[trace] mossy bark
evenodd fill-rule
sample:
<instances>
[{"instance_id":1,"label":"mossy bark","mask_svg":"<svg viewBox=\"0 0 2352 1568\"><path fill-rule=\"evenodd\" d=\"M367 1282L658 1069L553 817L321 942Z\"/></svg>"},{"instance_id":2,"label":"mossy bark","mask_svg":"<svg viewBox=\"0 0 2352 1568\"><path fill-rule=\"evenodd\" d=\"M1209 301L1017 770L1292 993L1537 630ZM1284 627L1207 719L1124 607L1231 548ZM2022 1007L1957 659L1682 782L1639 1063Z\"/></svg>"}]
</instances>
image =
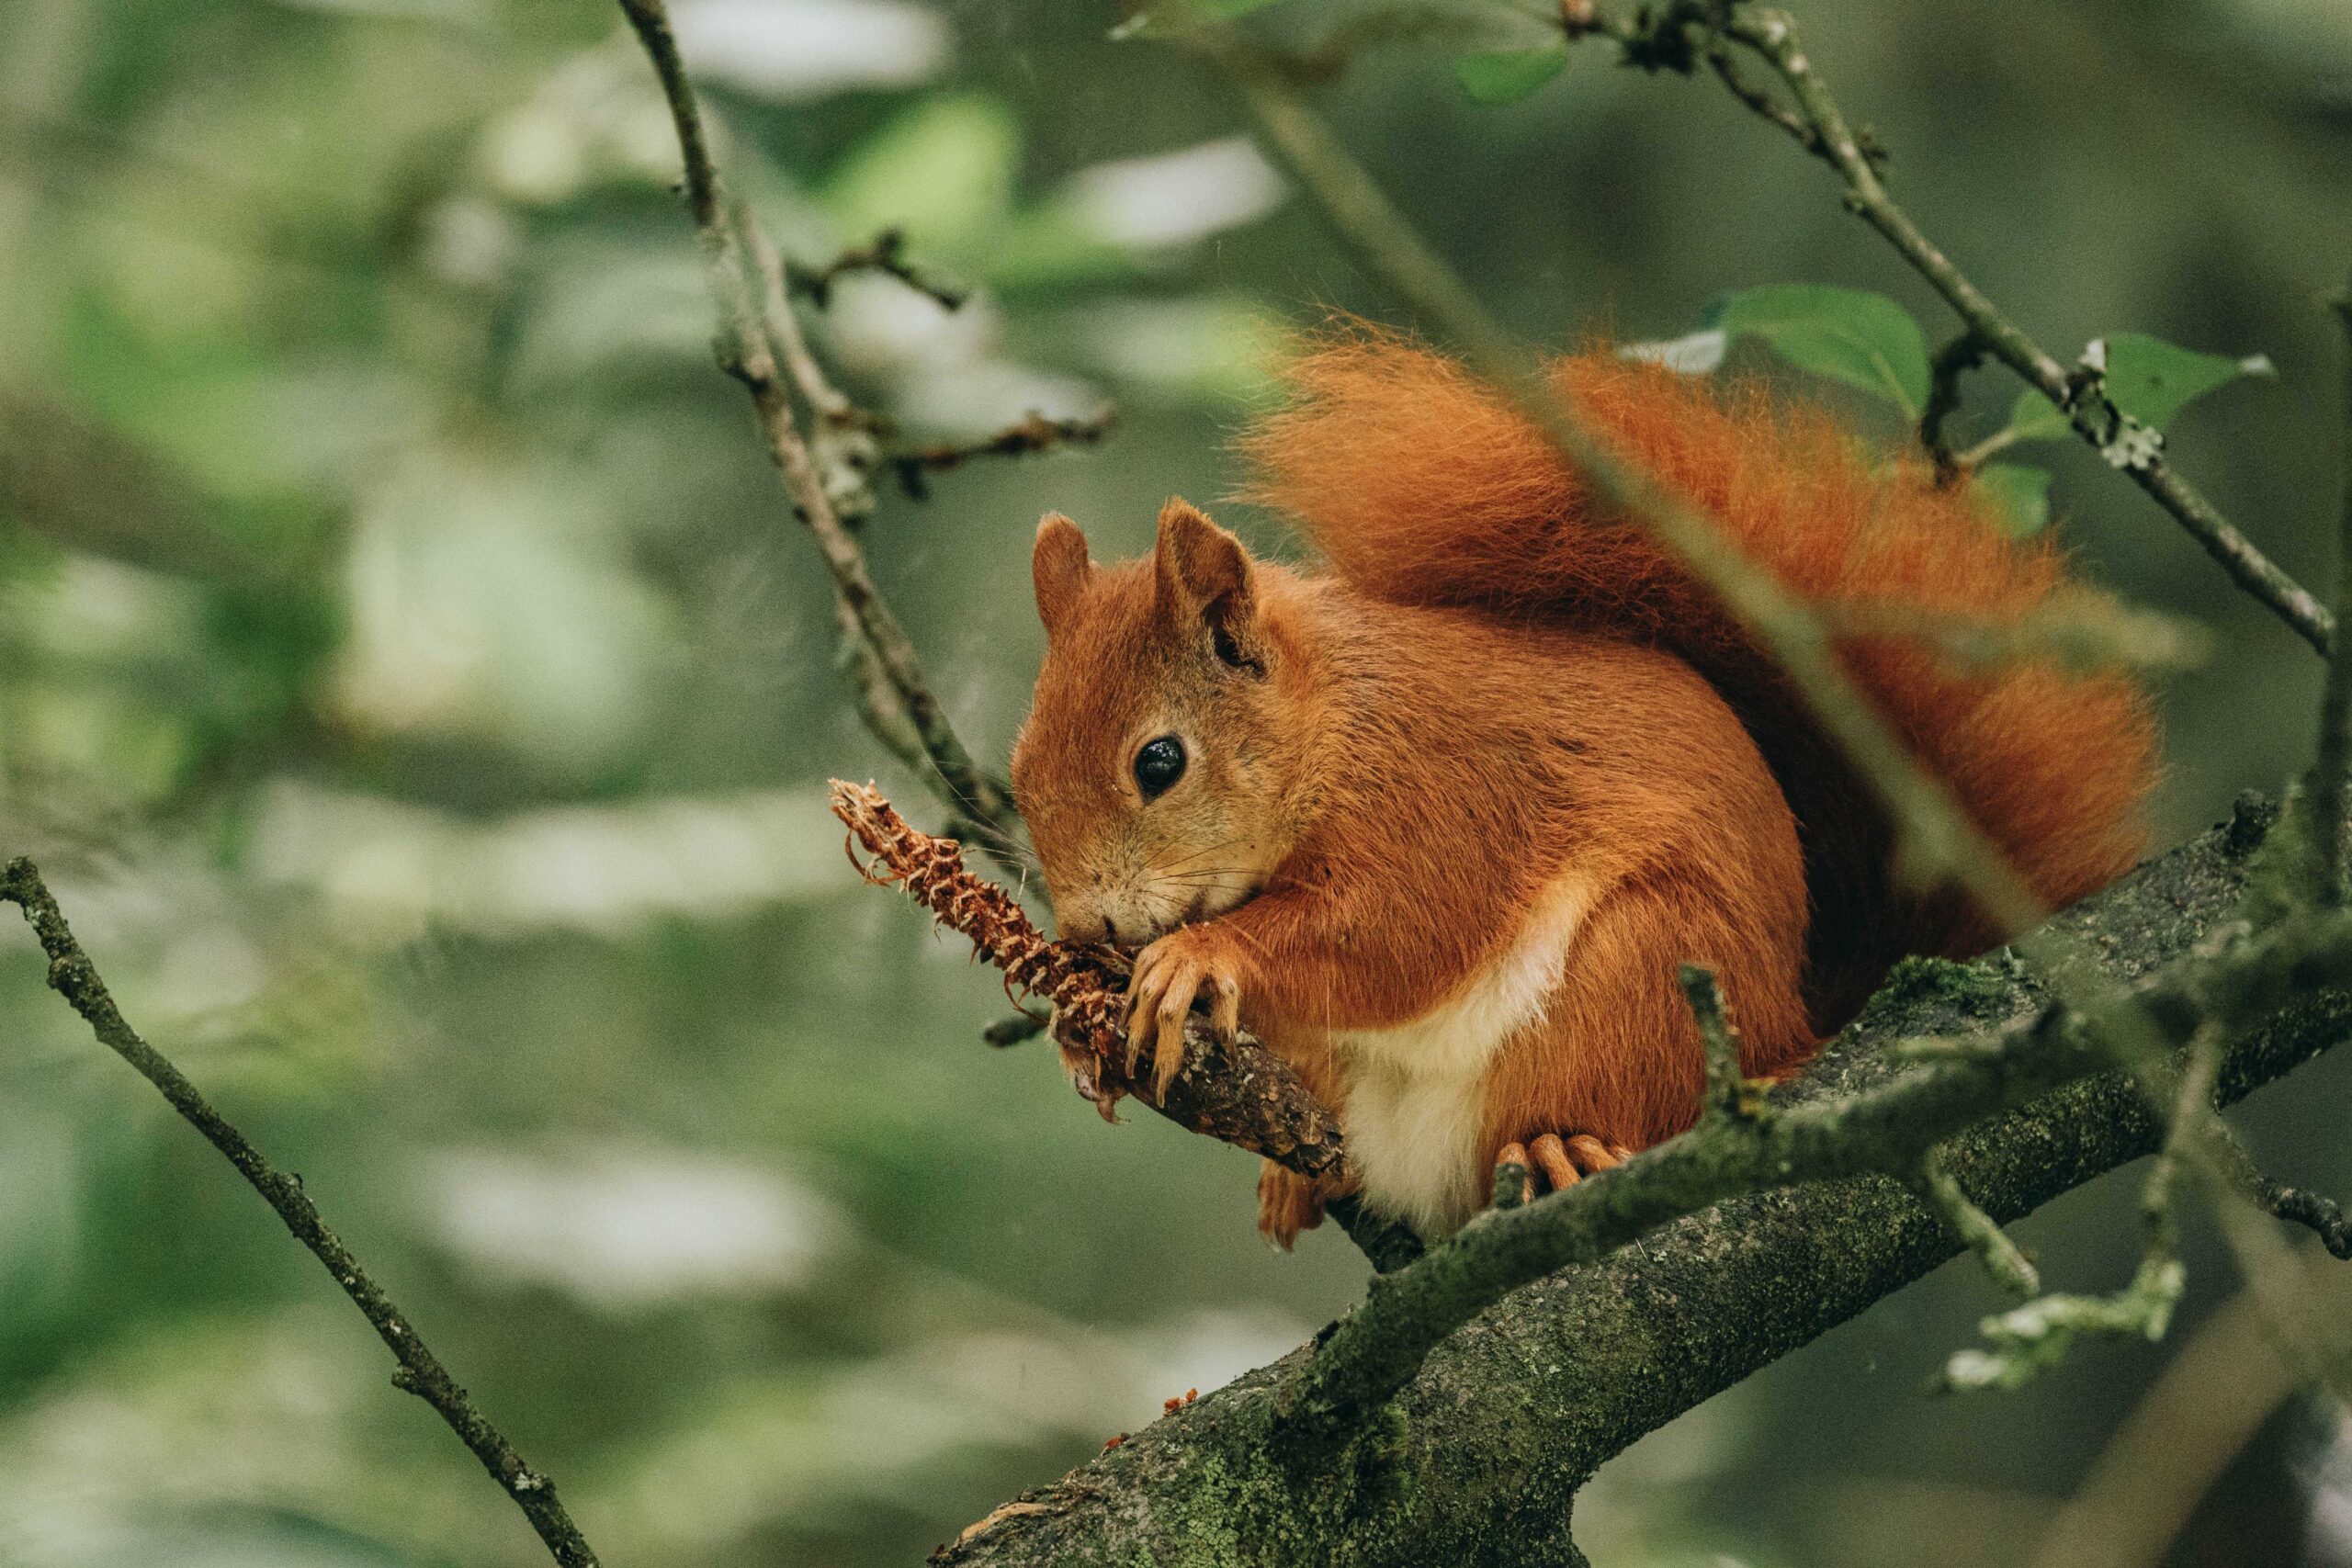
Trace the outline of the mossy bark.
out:
<instances>
[{"instance_id":1,"label":"mossy bark","mask_svg":"<svg viewBox=\"0 0 2352 1568\"><path fill-rule=\"evenodd\" d=\"M1922 1276L1958 1249L1939 1217L1896 1180L1871 1176L1744 1196L1669 1224L1597 1263L1566 1269L1515 1292L1442 1342L1380 1418L1333 1450L1294 1441L1280 1410L1313 1346L1183 1407L1054 1485L1028 1494L939 1555L957 1564L1577 1564L1567 1529L1575 1491L1600 1464L1644 1435ZM1967 1133L1947 1146L1944 1166L1987 1212L2004 1222L2153 1149L2159 1133L2132 1088L2112 1075L2078 1081ZM2247 803L2231 823L2152 863L2062 919L2117 978L2139 978L2181 956L2236 907L2270 813ZM1897 1038L1978 1032L2032 1013L2042 1000L2022 965L2006 950L1970 964L1909 963L1783 1098L1803 1104L1881 1086L1897 1070L1884 1048ZM2233 1100L2335 1044L2352 1026L2352 994L2323 991L2286 998L2267 1026L2231 1043L2220 1086Z\"/></svg>"}]
</instances>

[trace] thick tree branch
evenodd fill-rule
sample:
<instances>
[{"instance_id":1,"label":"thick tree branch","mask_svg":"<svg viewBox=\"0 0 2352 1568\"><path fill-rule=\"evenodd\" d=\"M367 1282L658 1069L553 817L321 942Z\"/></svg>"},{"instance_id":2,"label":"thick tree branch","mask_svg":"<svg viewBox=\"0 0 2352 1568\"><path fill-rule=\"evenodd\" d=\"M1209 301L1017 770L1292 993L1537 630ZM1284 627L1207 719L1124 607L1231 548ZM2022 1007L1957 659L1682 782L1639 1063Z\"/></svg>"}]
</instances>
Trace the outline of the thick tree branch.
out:
<instances>
[{"instance_id":1,"label":"thick tree branch","mask_svg":"<svg viewBox=\"0 0 2352 1568\"><path fill-rule=\"evenodd\" d=\"M2112 1034L2120 1027L2139 1035L2150 1021L2177 1048L2202 1028L2246 1030L2285 998L2352 984L2352 919L2290 922L2235 951L2167 971L2098 1017L2050 1008L1981 1043L1987 1048L1915 1068L1863 1091L1755 1119L1714 1118L1639 1157L1621 1174L1605 1173L1542 1202L1485 1220L1417 1268L1396 1276L1338 1326L1303 1377L1294 1403L1302 1427L1325 1434L1402 1388L1437 1343L1515 1287L1569 1265L1592 1260L1676 1217L1737 1194L1871 1172L1900 1179L1919 1170L1939 1144L1994 1112L2015 1108L2104 1069L2120 1055ZM2169 1263L2169 1190L2160 1195Z\"/></svg>"},{"instance_id":2,"label":"thick tree branch","mask_svg":"<svg viewBox=\"0 0 2352 1568\"><path fill-rule=\"evenodd\" d=\"M0 870L0 901L18 904L50 961L48 981L87 1022L97 1038L156 1087L174 1109L224 1156L274 1210L295 1238L315 1256L375 1329L399 1364L393 1383L430 1404L520 1508L557 1562L568 1568L596 1568L597 1558L559 1499L552 1480L528 1465L499 1429L483 1416L390 1300L332 1229L304 1191L299 1176L278 1171L171 1062L141 1037L124 1019L32 862L17 857Z\"/></svg>"},{"instance_id":3,"label":"thick tree branch","mask_svg":"<svg viewBox=\"0 0 2352 1568\"><path fill-rule=\"evenodd\" d=\"M1961 1247L1938 1212L1888 1176L1854 1174L1724 1201L1647 1230L1641 1243L1532 1281L1436 1345L1396 1396L1390 1417L1336 1450L1301 1443L1296 1412L1315 1354L1310 1347L1163 1420L944 1553L955 1563L1097 1562L1559 1562L1569 1558L1566 1520L1576 1486L1636 1438L1925 1273ZM2012 953L1968 964L1911 965L1778 1101L1779 1147L1832 1170L1826 1140L1905 1134L1911 1118L1982 1092L2015 1108L1942 1144L1941 1165L1991 1219L2006 1222L2162 1143L2163 1123L2120 1073L2095 1071L2016 1105L2030 1082L2050 1072L2038 1053L2018 1055L2014 1036L2047 1026L2047 993ZM2187 958L2233 911L2270 813L2248 806L2233 824L2165 856L2055 922L2115 986ZM2338 1042L2352 1026L2352 996L2324 983L2352 960L2352 931L2334 917L2233 968L2212 1005L2233 1020L2218 1061L2218 1098L2232 1101ZM1612 1229L1648 1202L1650 1183L1704 1175L1704 1167L1668 1145L1551 1199L1476 1223L1472 1231L1560 1248L1570 1213ZM1923 1091L1896 1043L1923 1036L1960 1043L1932 1054L1943 1087ZM2154 1017L2177 1032L2183 969L2145 989Z\"/></svg>"}]
</instances>

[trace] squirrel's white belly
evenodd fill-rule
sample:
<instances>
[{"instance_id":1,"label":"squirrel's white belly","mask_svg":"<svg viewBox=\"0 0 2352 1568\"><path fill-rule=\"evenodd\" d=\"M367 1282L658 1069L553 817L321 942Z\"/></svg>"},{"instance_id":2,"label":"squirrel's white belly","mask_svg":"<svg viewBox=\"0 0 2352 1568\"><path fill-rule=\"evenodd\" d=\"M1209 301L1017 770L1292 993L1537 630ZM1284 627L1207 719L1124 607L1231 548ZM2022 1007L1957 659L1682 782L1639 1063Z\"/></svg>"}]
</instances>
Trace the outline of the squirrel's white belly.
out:
<instances>
[{"instance_id":1,"label":"squirrel's white belly","mask_svg":"<svg viewBox=\"0 0 2352 1568\"><path fill-rule=\"evenodd\" d=\"M1378 1211L1408 1222L1428 1240L1452 1233L1485 1204L1490 1173L1479 1168L1477 1143L1485 1113L1487 1075L1496 1055L1513 1035L1541 1019L1559 980L1575 934L1593 899L1588 880L1568 873L1555 880L1536 902L1516 938L1497 961L1430 1011L1408 1023L1388 1029L1334 1032L1330 1038L1344 1077L1346 1148L1363 1180L1365 1199Z\"/></svg>"}]
</instances>

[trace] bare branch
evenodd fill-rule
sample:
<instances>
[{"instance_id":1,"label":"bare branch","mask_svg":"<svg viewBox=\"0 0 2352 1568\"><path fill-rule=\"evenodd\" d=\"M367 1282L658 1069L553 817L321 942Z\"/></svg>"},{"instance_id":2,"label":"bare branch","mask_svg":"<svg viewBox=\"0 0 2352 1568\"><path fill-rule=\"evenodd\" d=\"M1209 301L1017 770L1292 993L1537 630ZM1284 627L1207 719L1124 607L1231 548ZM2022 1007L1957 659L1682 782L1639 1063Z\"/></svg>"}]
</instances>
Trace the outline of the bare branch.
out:
<instances>
[{"instance_id":1,"label":"bare branch","mask_svg":"<svg viewBox=\"0 0 2352 1568\"><path fill-rule=\"evenodd\" d=\"M951 809L985 830L984 846L1010 866L1018 865L1019 824L1004 787L974 761L925 680L912 641L875 584L863 549L843 523L812 448L795 420L790 393L779 377L779 360L806 378L813 364L799 364L800 333L788 310L773 308L784 292L781 266L748 214L735 213L727 199L662 0L618 0L661 81L679 141L685 171L684 187L718 315L716 352L721 367L745 386L795 511L808 528L833 580L845 624L854 624L881 680L865 687L861 705L868 715L898 713L919 739L933 779ZM896 698L895 709L876 704L882 687Z\"/></svg>"},{"instance_id":2,"label":"bare branch","mask_svg":"<svg viewBox=\"0 0 2352 1568\"><path fill-rule=\"evenodd\" d=\"M1929 455L1939 484L1950 485L1962 477L1964 471L1944 436L1944 424L1959 408L1961 378L1982 363L1986 352L1985 345L1973 330L1962 333L1939 351L1932 361L1929 394L1918 422L1917 437L1921 447Z\"/></svg>"},{"instance_id":3,"label":"bare branch","mask_svg":"<svg viewBox=\"0 0 2352 1568\"><path fill-rule=\"evenodd\" d=\"M1922 1159L1915 1189L1941 1213L1956 1239L1975 1252L1996 1284L2018 1297L2031 1297L2040 1291L2040 1276L1999 1224L1972 1200L1945 1168L1937 1152L1931 1149Z\"/></svg>"},{"instance_id":4,"label":"bare branch","mask_svg":"<svg viewBox=\"0 0 2352 1568\"><path fill-rule=\"evenodd\" d=\"M950 470L974 459L992 457L1015 457L1048 452L1059 446L1097 444L1107 433L1115 420L1114 411L1108 410L1080 419L1052 419L1033 411L1018 423L978 441L934 445L891 454L889 458L903 491L914 500L928 498L927 474Z\"/></svg>"},{"instance_id":5,"label":"bare branch","mask_svg":"<svg viewBox=\"0 0 2352 1568\"><path fill-rule=\"evenodd\" d=\"M2203 954L2123 992L2095 1015L2051 1008L2005 1032L1990 1050L1914 1069L1869 1093L1778 1112L1751 1123L1716 1117L1623 1166L1521 1210L1485 1216L1442 1251L1443 1268L1420 1267L1396 1275L1337 1327L1301 1376L1294 1404L1304 1430L1327 1437L1343 1417L1383 1402L1408 1380L1434 1344L1514 1287L1570 1264L1588 1261L1670 1219L1740 1193L1871 1171L1900 1177L1916 1173L1928 1151L1973 1123L2148 1052L2251 1028L2286 999L2352 978L2352 918L2335 916L2290 923L2218 953ZM2171 1169L2165 1164L2149 1199L2158 1276L2170 1262ZM2210 1077L2199 1085L2192 1069L2182 1100L2211 1114ZM2199 1122L2176 1111L2177 1138L2193 1140Z\"/></svg>"},{"instance_id":6,"label":"bare branch","mask_svg":"<svg viewBox=\"0 0 2352 1568\"><path fill-rule=\"evenodd\" d=\"M970 297L967 290L942 281L907 258L904 231L895 226L882 230L869 244L844 249L821 267L787 266L786 273L791 291L821 310L830 306L832 285L842 276L858 271L876 271L894 277L910 288L930 298L949 311L959 310Z\"/></svg>"},{"instance_id":7,"label":"bare branch","mask_svg":"<svg viewBox=\"0 0 2352 1568\"><path fill-rule=\"evenodd\" d=\"M2265 1177L2257 1177L2256 1189L2259 1201L2278 1218L2311 1228L2329 1256L2340 1260L2352 1259L2352 1224L2337 1201L2308 1190L2282 1184Z\"/></svg>"},{"instance_id":8,"label":"bare branch","mask_svg":"<svg viewBox=\"0 0 2352 1568\"><path fill-rule=\"evenodd\" d=\"M374 1328L398 1363L394 1385L421 1398L441 1416L522 1511L557 1562L568 1568L596 1568L598 1560L559 1499L552 1480L527 1464L500 1430L487 1419L322 1217L296 1176L277 1170L243 1134L215 1110L192 1082L128 1024L31 860L17 857L0 870L0 901L18 904L49 959L48 982L87 1022L97 1038L151 1082L179 1114L214 1145L274 1210L293 1236L313 1254Z\"/></svg>"}]
</instances>

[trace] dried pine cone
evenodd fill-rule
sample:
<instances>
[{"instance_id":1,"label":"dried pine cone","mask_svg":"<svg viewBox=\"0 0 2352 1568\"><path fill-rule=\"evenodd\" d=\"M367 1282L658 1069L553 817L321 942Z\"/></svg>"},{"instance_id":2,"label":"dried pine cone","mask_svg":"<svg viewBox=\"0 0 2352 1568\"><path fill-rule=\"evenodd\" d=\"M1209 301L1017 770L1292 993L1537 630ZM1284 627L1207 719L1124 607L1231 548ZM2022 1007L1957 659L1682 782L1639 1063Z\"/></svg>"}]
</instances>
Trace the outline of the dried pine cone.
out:
<instances>
[{"instance_id":1,"label":"dried pine cone","mask_svg":"<svg viewBox=\"0 0 2352 1568\"><path fill-rule=\"evenodd\" d=\"M934 837L910 827L875 787L836 780L831 783L831 807L873 858L867 863L850 856L867 881L900 886L941 922L973 941L977 953L1004 972L1008 992L1017 1000L1035 995L1050 1000L1060 1013L1058 1033L1066 1043L1080 1039L1105 1056L1122 1042L1124 977L1100 949L1048 940L1004 889L967 868L958 841Z\"/></svg>"}]
</instances>

